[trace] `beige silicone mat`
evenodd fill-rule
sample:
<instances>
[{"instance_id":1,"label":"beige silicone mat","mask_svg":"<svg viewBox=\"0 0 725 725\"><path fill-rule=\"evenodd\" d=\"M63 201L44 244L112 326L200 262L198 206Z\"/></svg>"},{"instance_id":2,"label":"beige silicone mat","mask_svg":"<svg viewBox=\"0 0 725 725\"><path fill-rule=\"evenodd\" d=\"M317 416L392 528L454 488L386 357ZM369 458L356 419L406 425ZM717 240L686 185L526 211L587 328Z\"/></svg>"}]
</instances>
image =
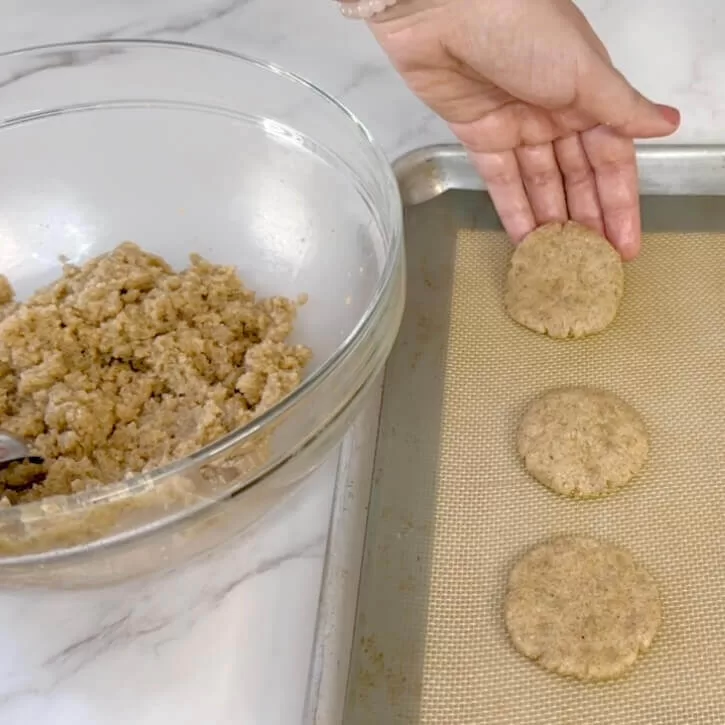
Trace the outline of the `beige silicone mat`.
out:
<instances>
[{"instance_id":1,"label":"beige silicone mat","mask_svg":"<svg viewBox=\"0 0 725 725\"><path fill-rule=\"evenodd\" d=\"M502 307L502 286L509 250L499 232L459 230L451 260L448 308L435 323L409 310L408 328L430 338L448 318L447 342L438 348L428 345L417 357L397 349L391 366L409 366L411 378L427 356L440 355L439 401L433 372L430 390L418 390L394 405L412 405L416 412L407 425L398 411L391 420L390 402L396 395L386 390L388 413L384 412L379 456L396 469L393 477L379 470L371 515L345 721L346 725L387 725L392 723L550 725L692 725L725 723L725 234L647 234L641 259L627 266L625 299L615 324L599 336L579 341L552 341L520 328L508 319ZM508 571L516 559L533 544L559 533L592 534L628 548L657 578L663 598L664 622L654 646L626 679L607 684L582 684L544 672L512 649L503 624L502 603ZM516 425L527 402L547 388L564 384L592 384L619 394L641 411L651 431L651 456L645 473L628 488L602 501L578 502L558 497L528 477L517 458L514 441ZM446 296L444 257L434 263L444 268L429 285L430 293ZM402 440L415 454L394 452ZM436 420L420 422L441 408Z\"/></svg>"}]
</instances>

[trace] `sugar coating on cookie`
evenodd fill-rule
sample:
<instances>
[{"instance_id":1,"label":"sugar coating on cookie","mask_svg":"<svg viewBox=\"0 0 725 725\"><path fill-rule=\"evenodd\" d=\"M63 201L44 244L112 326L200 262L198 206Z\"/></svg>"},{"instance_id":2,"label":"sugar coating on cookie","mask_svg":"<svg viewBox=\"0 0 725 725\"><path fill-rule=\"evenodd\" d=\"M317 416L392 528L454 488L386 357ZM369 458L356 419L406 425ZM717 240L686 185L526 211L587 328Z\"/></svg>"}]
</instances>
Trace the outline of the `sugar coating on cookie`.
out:
<instances>
[{"instance_id":1,"label":"sugar coating on cookie","mask_svg":"<svg viewBox=\"0 0 725 725\"><path fill-rule=\"evenodd\" d=\"M516 247L512 255L507 277L505 300L506 309L513 320L527 328L554 338L577 338L600 332L610 325L615 318L624 290L624 272L621 257L608 241L597 233L575 222L545 224L532 232Z\"/></svg>"},{"instance_id":2,"label":"sugar coating on cookie","mask_svg":"<svg viewBox=\"0 0 725 725\"><path fill-rule=\"evenodd\" d=\"M625 549L587 537L559 537L531 549L511 570L505 604L505 623L513 645L521 653L549 671L583 680L606 680L622 676L632 667L639 656L650 648L663 616L658 588L653 578Z\"/></svg>"},{"instance_id":3,"label":"sugar coating on cookie","mask_svg":"<svg viewBox=\"0 0 725 725\"><path fill-rule=\"evenodd\" d=\"M527 470L535 479L557 493L576 498L594 498L612 493L629 483L643 468L649 454L649 436L642 418L633 407L612 393L585 387L572 387L551 390L534 400L525 411L518 429L517 448Z\"/></svg>"}]
</instances>

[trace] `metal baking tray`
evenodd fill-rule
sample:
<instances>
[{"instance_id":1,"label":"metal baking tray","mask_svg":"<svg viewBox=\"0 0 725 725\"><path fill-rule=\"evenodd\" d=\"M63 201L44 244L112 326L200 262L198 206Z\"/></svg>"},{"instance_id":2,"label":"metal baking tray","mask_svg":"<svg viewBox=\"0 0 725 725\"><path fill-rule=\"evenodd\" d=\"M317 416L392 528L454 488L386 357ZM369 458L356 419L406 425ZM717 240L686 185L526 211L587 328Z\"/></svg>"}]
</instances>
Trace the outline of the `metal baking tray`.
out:
<instances>
[{"instance_id":1,"label":"metal baking tray","mask_svg":"<svg viewBox=\"0 0 725 725\"><path fill-rule=\"evenodd\" d=\"M394 164L406 210L408 297L404 320L381 387L344 445L335 495L304 720L309 725L385 725L397 723L515 723L563 725L725 724L725 573L721 564L725 546L725 209L725 147L639 146L645 253L628 268L625 304L612 330L586 340L555 343L514 326L500 309L500 286L508 255L492 204L462 147L437 145L409 153ZM523 548L564 529L600 535L630 548L654 572L662 590L666 618L655 646L624 681L588 686L547 674L512 651L503 629L501 603L506 573ZM601 502L577 502L558 498L531 481L519 466L510 440L523 404L535 393L558 383L589 383L607 387L633 401L651 425L653 456L641 481Z\"/></svg>"}]
</instances>

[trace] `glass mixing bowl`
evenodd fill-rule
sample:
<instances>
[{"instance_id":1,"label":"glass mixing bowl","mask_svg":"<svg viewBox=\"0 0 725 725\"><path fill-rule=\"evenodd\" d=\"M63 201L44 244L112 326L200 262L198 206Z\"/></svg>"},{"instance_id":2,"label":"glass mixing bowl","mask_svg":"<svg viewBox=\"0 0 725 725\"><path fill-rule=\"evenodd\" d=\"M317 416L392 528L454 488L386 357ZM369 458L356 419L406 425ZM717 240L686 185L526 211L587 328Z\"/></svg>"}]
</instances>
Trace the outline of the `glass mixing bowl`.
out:
<instances>
[{"instance_id":1,"label":"glass mixing bowl","mask_svg":"<svg viewBox=\"0 0 725 725\"><path fill-rule=\"evenodd\" d=\"M292 492L344 435L364 396L384 364L398 329L405 295L401 204L391 167L362 124L338 102L303 79L259 61L205 47L146 41L107 41L36 47L0 55L0 268L22 298L61 275L61 257L77 264L131 239L180 269L194 251L217 263L235 264L244 282L261 295L310 296L300 312L293 341L308 344L315 354L302 385L290 396L250 424L175 464L96 490L0 510L0 586L49 585L97 585L168 567L239 535Z\"/></svg>"}]
</instances>

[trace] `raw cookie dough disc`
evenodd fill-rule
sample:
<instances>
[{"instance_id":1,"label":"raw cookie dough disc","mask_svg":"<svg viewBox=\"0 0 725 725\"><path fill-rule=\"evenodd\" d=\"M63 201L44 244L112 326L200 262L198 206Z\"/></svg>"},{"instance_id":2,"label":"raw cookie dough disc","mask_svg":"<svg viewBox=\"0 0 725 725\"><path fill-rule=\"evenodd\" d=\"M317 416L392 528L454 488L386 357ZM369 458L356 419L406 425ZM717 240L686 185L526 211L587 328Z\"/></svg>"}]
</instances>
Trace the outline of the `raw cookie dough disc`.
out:
<instances>
[{"instance_id":1,"label":"raw cookie dough disc","mask_svg":"<svg viewBox=\"0 0 725 725\"><path fill-rule=\"evenodd\" d=\"M621 257L607 240L598 234L575 222L546 224L531 232L513 252L507 278L505 304L511 319L528 328L555 338L580 337L602 331L614 320L624 289L624 272Z\"/></svg>"},{"instance_id":2,"label":"raw cookie dough disc","mask_svg":"<svg viewBox=\"0 0 725 725\"><path fill-rule=\"evenodd\" d=\"M514 567L510 574L505 605L505 623L515 648L547 670L584 680L605 680L621 676L632 667L639 655L649 649L663 617L657 586L650 574L636 562L628 551L592 538L560 537L530 550Z\"/></svg>"},{"instance_id":3,"label":"raw cookie dough disc","mask_svg":"<svg viewBox=\"0 0 725 725\"><path fill-rule=\"evenodd\" d=\"M524 414L518 430L517 447L527 469L535 479L557 493L577 498L591 498L606 495L626 485L644 466L649 452L649 441L646 426L637 411L618 397L610 393L583 387L553 389L532 402Z\"/></svg>"}]
</instances>

